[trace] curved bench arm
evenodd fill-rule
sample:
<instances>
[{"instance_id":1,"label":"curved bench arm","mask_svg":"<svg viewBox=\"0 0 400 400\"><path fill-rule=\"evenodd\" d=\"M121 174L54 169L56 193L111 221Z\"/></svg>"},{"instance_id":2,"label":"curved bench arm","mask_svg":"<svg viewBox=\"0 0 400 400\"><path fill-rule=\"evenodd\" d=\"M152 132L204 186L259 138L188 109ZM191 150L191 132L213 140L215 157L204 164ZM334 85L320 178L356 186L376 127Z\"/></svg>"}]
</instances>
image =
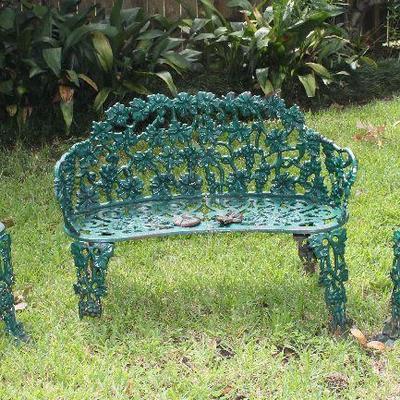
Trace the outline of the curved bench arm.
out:
<instances>
[{"instance_id":1,"label":"curved bench arm","mask_svg":"<svg viewBox=\"0 0 400 400\"><path fill-rule=\"evenodd\" d=\"M321 135L322 151L325 156L325 166L329 174L331 185L331 191L330 195L331 199L335 205L347 208L347 204L351 188L355 181L358 169L358 163L352 151L348 148L342 148L338 146L332 141L322 136Z\"/></svg>"},{"instance_id":2,"label":"curved bench arm","mask_svg":"<svg viewBox=\"0 0 400 400\"><path fill-rule=\"evenodd\" d=\"M78 144L76 144L66 153L62 156L60 160L56 163L54 172L55 178L55 195L60 205L63 215L65 228L73 233L77 233L77 232L73 225L73 219L74 209L72 196L73 196L75 177L75 157L73 157L73 148Z\"/></svg>"}]
</instances>

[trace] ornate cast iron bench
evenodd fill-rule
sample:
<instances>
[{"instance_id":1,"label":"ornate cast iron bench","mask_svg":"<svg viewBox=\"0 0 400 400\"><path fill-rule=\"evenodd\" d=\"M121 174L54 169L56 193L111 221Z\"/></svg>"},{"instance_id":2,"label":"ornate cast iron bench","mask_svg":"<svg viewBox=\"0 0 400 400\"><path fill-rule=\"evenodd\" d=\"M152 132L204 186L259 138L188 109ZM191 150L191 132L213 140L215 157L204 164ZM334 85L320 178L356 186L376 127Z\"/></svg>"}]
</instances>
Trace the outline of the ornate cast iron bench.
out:
<instances>
[{"instance_id":1,"label":"ornate cast iron bench","mask_svg":"<svg viewBox=\"0 0 400 400\"><path fill-rule=\"evenodd\" d=\"M160 94L148 96L146 100L135 99L127 106L117 103L107 111L105 121L93 123L92 137L73 146L58 162L55 169L56 196L62 208L66 232L75 240L71 247L78 275L75 291L80 296L79 317L102 315L101 299L106 293L105 275L115 242L155 236L218 232L277 232L294 234L299 243L299 253L306 266L311 269L317 258L321 269L320 282L325 286L325 299L329 309L333 329L345 327L346 322L345 309L346 297L344 283L348 276L344 255L346 236L344 225L348 218L347 203L358 165L351 151L339 147L313 130L306 127L303 115L296 106L289 108L277 97L263 98L244 93L236 97L232 94L219 98L210 93L200 92L196 95L181 93L173 100Z\"/></svg>"},{"instance_id":2,"label":"ornate cast iron bench","mask_svg":"<svg viewBox=\"0 0 400 400\"><path fill-rule=\"evenodd\" d=\"M5 227L0 221L0 321L3 320L5 324L6 332L13 336L18 340L25 341L29 340L28 336L25 334L22 323L17 322L15 313L14 300L12 289L14 282L14 277L11 259L11 236L5 231Z\"/></svg>"}]
</instances>

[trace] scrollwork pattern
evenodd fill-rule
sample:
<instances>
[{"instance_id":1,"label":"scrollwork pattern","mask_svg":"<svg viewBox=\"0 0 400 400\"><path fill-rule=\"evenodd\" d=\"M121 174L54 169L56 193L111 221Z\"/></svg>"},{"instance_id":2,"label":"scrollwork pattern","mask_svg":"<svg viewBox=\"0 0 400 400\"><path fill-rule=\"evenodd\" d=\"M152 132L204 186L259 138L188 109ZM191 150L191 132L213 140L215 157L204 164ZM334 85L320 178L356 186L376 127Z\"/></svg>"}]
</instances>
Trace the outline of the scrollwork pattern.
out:
<instances>
[{"instance_id":1,"label":"scrollwork pattern","mask_svg":"<svg viewBox=\"0 0 400 400\"><path fill-rule=\"evenodd\" d=\"M109 243L92 244L81 242L74 242L71 246L71 251L74 257L77 275L77 282L74 286L75 292L79 297L79 314L80 318L87 316L101 316L102 312L102 307L101 300L107 293L106 278L108 262L113 253L113 245Z\"/></svg>"},{"instance_id":2,"label":"scrollwork pattern","mask_svg":"<svg viewBox=\"0 0 400 400\"><path fill-rule=\"evenodd\" d=\"M28 336L25 333L22 323L17 322L15 313L14 300L12 289L14 282L14 277L11 259L11 238L9 234L5 232L0 222L0 322L2 319L5 323L6 331L18 340L25 341L29 340Z\"/></svg>"},{"instance_id":3,"label":"scrollwork pattern","mask_svg":"<svg viewBox=\"0 0 400 400\"><path fill-rule=\"evenodd\" d=\"M303 113L295 106L287 108L282 100L276 97L263 98L246 93L236 96L232 93L219 98L212 93L200 92L196 95L181 93L175 98L171 99L160 94L148 96L145 100L135 99L127 106L117 103L107 111L105 121L94 122L91 138L75 145L62 158L56 166L56 194L62 208L67 229L75 233L74 216L102 205L136 201L140 201L144 198L167 199L181 195L193 195L199 193L224 194L244 194L249 192L270 193L277 195L301 194L345 209L356 171L356 161L349 150L342 149L305 126Z\"/></svg>"},{"instance_id":4,"label":"scrollwork pattern","mask_svg":"<svg viewBox=\"0 0 400 400\"><path fill-rule=\"evenodd\" d=\"M320 283L325 287L325 301L331 316L331 327L333 331L338 331L343 332L346 328L349 322L346 316L346 306L347 298L344 284L348 279L348 271L344 256L345 252L345 245L347 237L345 228L340 228L328 232L312 235L309 240L309 244L320 264Z\"/></svg>"}]
</instances>

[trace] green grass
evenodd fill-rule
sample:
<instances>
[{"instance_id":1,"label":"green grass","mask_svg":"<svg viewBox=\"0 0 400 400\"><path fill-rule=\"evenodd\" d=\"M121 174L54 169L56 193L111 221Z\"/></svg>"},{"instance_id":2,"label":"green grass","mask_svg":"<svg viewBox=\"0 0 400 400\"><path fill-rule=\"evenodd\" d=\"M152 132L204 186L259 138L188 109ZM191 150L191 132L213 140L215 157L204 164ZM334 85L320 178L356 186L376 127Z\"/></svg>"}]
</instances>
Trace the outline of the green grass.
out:
<instances>
[{"instance_id":1,"label":"green grass","mask_svg":"<svg viewBox=\"0 0 400 400\"><path fill-rule=\"evenodd\" d=\"M32 286L26 298L29 307L17 314L34 340L32 345L16 347L6 335L0 332L0 399L77 399L335 399L395 399L400 397L400 344L384 354L366 353L351 339L336 339L327 332L327 312L316 276L304 276L292 237L287 235L233 234L153 239L118 244L109 269L109 294L104 302L105 312L100 320L78 320L77 301L73 292L74 268L69 249L70 240L62 231L62 219L53 194L53 165L67 144L29 151L21 148L0 155L1 179L0 218L13 217L13 258L17 281L16 292ZM378 332L388 314L391 285L388 274L392 260L392 231L400 221L400 125L392 126L400 117L400 100L396 99L342 110L331 110L307 117L308 124L343 146L350 146L360 161L360 170L350 203L351 217L348 226L347 258L350 274L348 289L348 311L358 327L369 335ZM353 139L358 119L377 124L387 124L382 147ZM334 384L337 373L341 373L338 385Z\"/></svg>"}]
</instances>

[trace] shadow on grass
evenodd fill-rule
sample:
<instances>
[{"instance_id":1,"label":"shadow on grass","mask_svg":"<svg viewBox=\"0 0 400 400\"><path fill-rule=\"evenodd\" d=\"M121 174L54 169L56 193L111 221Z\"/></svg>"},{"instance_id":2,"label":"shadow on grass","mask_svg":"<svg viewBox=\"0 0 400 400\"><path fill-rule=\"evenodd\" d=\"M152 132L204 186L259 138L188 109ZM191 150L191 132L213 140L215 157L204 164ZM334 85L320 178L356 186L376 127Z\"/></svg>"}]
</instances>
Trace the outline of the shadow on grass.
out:
<instances>
[{"instance_id":1,"label":"shadow on grass","mask_svg":"<svg viewBox=\"0 0 400 400\"><path fill-rule=\"evenodd\" d=\"M185 336L189 331L212 336L237 336L245 333L255 337L263 337L271 335L278 339L290 336L328 335L328 316L324 300L324 293L317 283L317 273L313 276L303 276L300 263L294 265L290 275L287 270L279 279L272 277L268 278L269 271L265 271L265 279L261 280L247 276L241 279L239 269L238 276L233 276L227 272L221 271L216 278L201 276L191 270L189 265L182 265L181 274L172 281L161 283L160 279L143 281L134 275L138 271L133 271L129 279L121 275L116 267L112 265L108 277L109 295L103 300L104 312L102 318L91 322L86 326L88 330L119 341L124 334L138 338L147 338L160 335L166 338ZM101 332L97 331L101 325Z\"/></svg>"}]
</instances>

